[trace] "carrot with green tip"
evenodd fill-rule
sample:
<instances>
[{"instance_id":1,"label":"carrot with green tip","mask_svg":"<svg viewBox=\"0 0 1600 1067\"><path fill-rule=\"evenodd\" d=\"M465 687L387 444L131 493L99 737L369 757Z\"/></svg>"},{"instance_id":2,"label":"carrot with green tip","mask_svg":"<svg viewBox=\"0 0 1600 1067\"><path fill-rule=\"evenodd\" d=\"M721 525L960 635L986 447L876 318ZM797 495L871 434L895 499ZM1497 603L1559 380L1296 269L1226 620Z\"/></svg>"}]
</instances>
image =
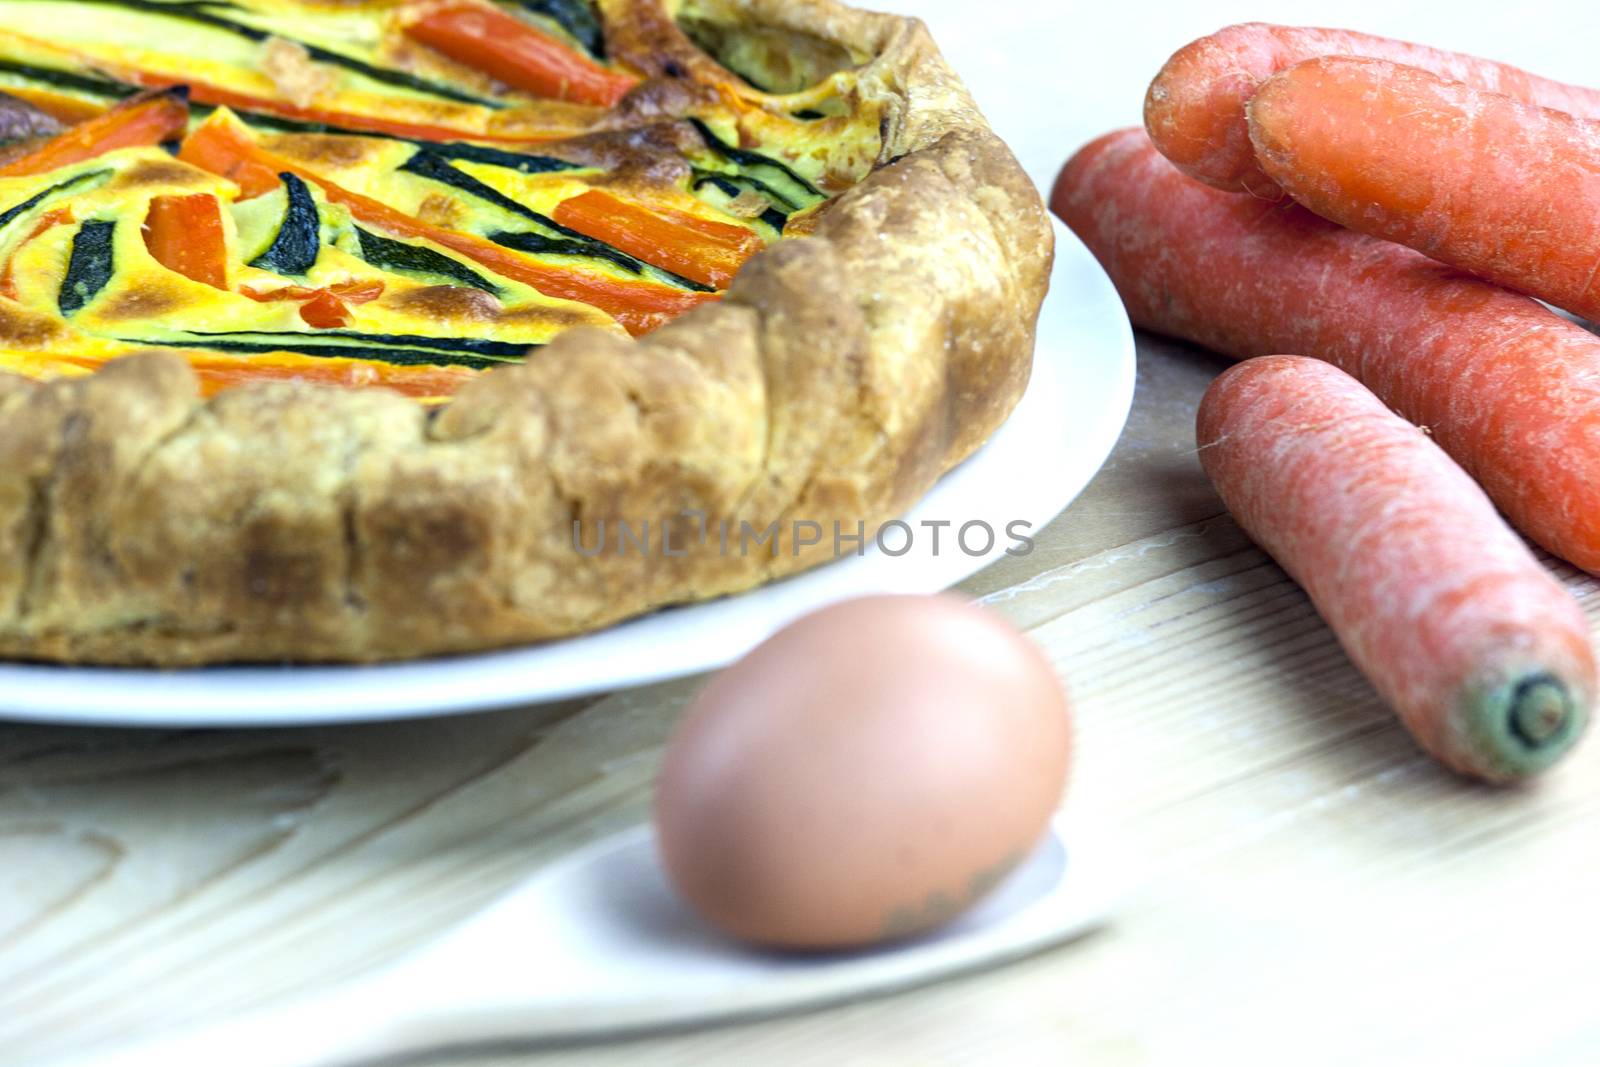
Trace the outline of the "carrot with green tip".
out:
<instances>
[{"instance_id":1,"label":"carrot with green tip","mask_svg":"<svg viewBox=\"0 0 1600 1067\"><path fill-rule=\"evenodd\" d=\"M1247 106L1251 136L1261 168L1296 201L1343 226L1409 246L1432 257L1595 320L1600 313L1600 124L1444 79L1425 71L1377 60L1336 57L1308 61L1270 78Z\"/></svg>"},{"instance_id":2,"label":"carrot with green tip","mask_svg":"<svg viewBox=\"0 0 1600 1067\"><path fill-rule=\"evenodd\" d=\"M1476 484L1418 429L1392 413L1355 379L1326 363L1299 356L1269 356L1248 361L1218 377L1202 400L1196 428L1203 467L1239 524L1304 588L1345 649L1425 750L1458 772L1498 783L1540 773L1569 751L1583 732L1596 689L1596 667L1583 611L1571 595L1540 566Z\"/></svg>"}]
</instances>

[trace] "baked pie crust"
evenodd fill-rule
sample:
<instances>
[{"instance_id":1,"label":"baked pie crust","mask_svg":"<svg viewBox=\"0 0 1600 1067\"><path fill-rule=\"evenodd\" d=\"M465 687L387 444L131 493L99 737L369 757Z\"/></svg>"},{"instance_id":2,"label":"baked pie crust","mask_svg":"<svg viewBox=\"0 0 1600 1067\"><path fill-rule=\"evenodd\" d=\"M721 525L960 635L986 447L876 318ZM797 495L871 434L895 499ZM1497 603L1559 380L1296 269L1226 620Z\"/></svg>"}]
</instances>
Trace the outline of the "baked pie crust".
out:
<instances>
[{"instance_id":1,"label":"baked pie crust","mask_svg":"<svg viewBox=\"0 0 1600 1067\"><path fill-rule=\"evenodd\" d=\"M1037 192L916 20L858 12L826 0L727 0L699 5L719 26L773 40L829 43L867 61L851 73L854 104L878 112L882 148L868 175L806 220L806 235L779 241L747 263L722 298L638 339L586 326L563 333L525 363L479 375L435 409L388 391L278 382L248 384L202 399L190 363L171 351L132 354L88 376L44 381L0 375L0 655L81 663L186 665L226 661L371 661L486 649L586 632L657 608L735 593L834 558L835 522L849 536L901 514L1002 424L1025 387L1052 254L1052 231ZM613 50L691 80L719 68L661 7L659 18L630 18ZM637 533L650 524L650 550L615 544L623 522ZM0 338L30 326L0 301ZM740 545L740 532L777 525L776 541ZM796 522L825 532L814 545L796 544Z\"/></svg>"}]
</instances>

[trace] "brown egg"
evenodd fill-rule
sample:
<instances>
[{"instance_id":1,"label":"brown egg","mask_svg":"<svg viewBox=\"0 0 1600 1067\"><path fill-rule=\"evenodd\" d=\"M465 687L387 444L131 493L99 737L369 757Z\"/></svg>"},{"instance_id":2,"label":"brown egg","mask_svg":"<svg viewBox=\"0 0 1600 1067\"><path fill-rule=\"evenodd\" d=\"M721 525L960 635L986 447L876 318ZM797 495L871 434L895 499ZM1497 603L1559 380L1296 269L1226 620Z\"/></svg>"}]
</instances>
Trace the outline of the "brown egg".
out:
<instances>
[{"instance_id":1,"label":"brown egg","mask_svg":"<svg viewBox=\"0 0 1600 1067\"><path fill-rule=\"evenodd\" d=\"M788 626L714 679L696 698L668 746L654 801L658 843L669 877L687 901L711 923L733 936L773 946L814 949L848 947L914 934L954 919L1026 856L1044 832L1064 786L1070 755L1069 711L1060 681L1043 655L1001 618L953 597L882 596L855 600L819 611Z\"/></svg>"}]
</instances>

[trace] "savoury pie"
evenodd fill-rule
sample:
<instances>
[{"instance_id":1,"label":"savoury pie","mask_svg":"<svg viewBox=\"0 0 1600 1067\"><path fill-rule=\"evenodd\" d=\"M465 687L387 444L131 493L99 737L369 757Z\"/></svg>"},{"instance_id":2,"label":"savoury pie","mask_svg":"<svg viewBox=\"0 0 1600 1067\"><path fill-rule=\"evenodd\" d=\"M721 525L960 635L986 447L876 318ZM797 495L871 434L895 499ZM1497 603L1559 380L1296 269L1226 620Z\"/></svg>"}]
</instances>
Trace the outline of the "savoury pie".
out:
<instances>
[{"instance_id":1,"label":"savoury pie","mask_svg":"<svg viewBox=\"0 0 1600 1067\"><path fill-rule=\"evenodd\" d=\"M812 0L0 0L0 656L98 663L375 660L489 648L588 631L657 607L728 594L833 558L838 544L902 512L1003 422L1025 385L1053 244L1039 196L916 22Z\"/></svg>"}]
</instances>

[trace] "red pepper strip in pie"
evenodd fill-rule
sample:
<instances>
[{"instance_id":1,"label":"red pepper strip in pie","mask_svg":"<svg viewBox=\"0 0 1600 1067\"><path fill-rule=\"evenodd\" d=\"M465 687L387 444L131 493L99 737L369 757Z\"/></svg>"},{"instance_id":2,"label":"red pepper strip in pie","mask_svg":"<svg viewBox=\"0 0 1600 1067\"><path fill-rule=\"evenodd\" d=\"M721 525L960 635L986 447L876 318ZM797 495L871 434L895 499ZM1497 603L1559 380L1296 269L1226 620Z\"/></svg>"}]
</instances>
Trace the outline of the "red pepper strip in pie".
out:
<instances>
[{"instance_id":1,"label":"red pepper strip in pie","mask_svg":"<svg viewBox=\"0 0 1600 1067\"><path fill-rule=\"evenodd\" d=\"M181 136L188 123L188 111L181 91L174 90L138 95L57 135L27 154L0 167L0 178L46 173L120 148L156 145Z\"/></svg>"},{"instance_id":2,"label":"red pepper strip in pie","mask_svg":"<svg viewBox=\"0 0 1600 1067\"><path fill-rule=\"evenodd\" d=\"M643 261L714 288L725 289L742 265L766 246L756 233L743 227L700 218L681 212L652 209L599 190L592 190L559 203L553 216L557 222L581 233L610 244Z\"/></svg>"},{"instance_id":3,"label":"red pepper strip in pie","mask_svg":"<svg viewBox=\"0 0 1600 1067\"><path fill-rule=\"evenodd\" d=\"M152 199L143 227L144 240L153 258L169 269L193 280L220 289L227 289L226 248L219 203L214 195L203 194L158 196Z\"/></svg>"},{"instance_id":4,"label":"red pepper strip in pie","mask_svg":"<svg viewBox=\"0 0 1600 1067\"><path fill-rule=\"evenodd\" d=\"M299 309L300 316L308 325L318 329L335 329L348 325L350 318L349 305L368 303L382 294L384 286L382 282L372 281L364 283L356 282L344 283L317 290Z\"/></svg>"},{"instance_id":5,"label":"red pepper strip in pie","mask_svg":"<svg viewBox=\"0 0 1600 1067\"><path fill-rule=\"evenodd\" d=\"M356 218L401 237L425 238L468 257L504 276L528 285L547 296L583 302L609 314L635 336L647 333L701 304L719 299L718 294L697 293L648 282L628 282L546 265L474 235L445 229L343 188L255 145L232 116L219 111L191 132L180 148L179 159L237 182L245 200L268 192L280 185L279 173L290 172L319 186L328 200L348 207Z\"/></svg>"},{"instance_id":6,"label":"red pepper strip in pie","mask_svg":"<svg viewBox=\"0 0 1600 1067\"><path fill-rule=\"evenodd\" d=\"M385 285L381 280L338 282L325 290L345 303L358 305L374 301L384 293Z\"/></svg>"},{"instance_id":7,"label":"red pepper strip in pie","mask_svg":"<svg viewBox=\"0 0 1600 1067\"><path fill-rule=\"evenodd\" d=\"M362 282L355 281L339 283L323 288L318 288L290 285L262 291L245 285L240 290L240 294L259 302L309 300L321 293L327 293L340 299L345 303L362 304L378 298L383 292L384 282L374 280Z\"/></svg>"},{"instance_id":8,"label":"red pepper strip in pie","mask_svg":"<svg viewBox=\"0 0 1600 1067\"><path fill-rule=\"evenodd\" d=\"M319 290L307 301L300 305L299 314L302 320L315 329L337 329L349 324L349 309L340 299L326 290Z\"/></svg>"},{"instance_id":9,"label":"red pepper strip in pie","mask_svg":"<svg viewBox=\"0 0 1600 1067\"><path fill-rule=\"evenodd\" d=\"M16 286L13 268L16 256L23 246L57 225L69 224L75 221L75 217L70 208L59 208L42 215L30 233L19 242L0 274L0 295L13 300L19 299L19 293Z\"/></svg>"},{"instance_id":10,"label":"red pepper strip in pie","mask_svg":"<svg viewBox=\"0 0 1600 1067\"><path fill-rule=\"evenodd\" d=\"M488 74L507 85L547 98L611 108L636 84L638 79L606 69L557 39L509 14L478 4L456 4L434 10L404 28L405 35L465 65Z\"/></svg>"},{"instance_id":11,"label":"red pepper strip in pie","mask_svg":"<svg viewBox=\"0 0 1600 1067\"><path fill-rule=\"evenodd\" d=\"M349 325L349 304L363 304L379 298L384 290L383 282L374 280L365 282L346 282L323 288L310 288L298 286L287 286L265 292L242 286L240 294L259 302L288 301L303 301L299 311L300 317L310 326L320 329L334 329Z\"/></svg>"}]
</instances>

